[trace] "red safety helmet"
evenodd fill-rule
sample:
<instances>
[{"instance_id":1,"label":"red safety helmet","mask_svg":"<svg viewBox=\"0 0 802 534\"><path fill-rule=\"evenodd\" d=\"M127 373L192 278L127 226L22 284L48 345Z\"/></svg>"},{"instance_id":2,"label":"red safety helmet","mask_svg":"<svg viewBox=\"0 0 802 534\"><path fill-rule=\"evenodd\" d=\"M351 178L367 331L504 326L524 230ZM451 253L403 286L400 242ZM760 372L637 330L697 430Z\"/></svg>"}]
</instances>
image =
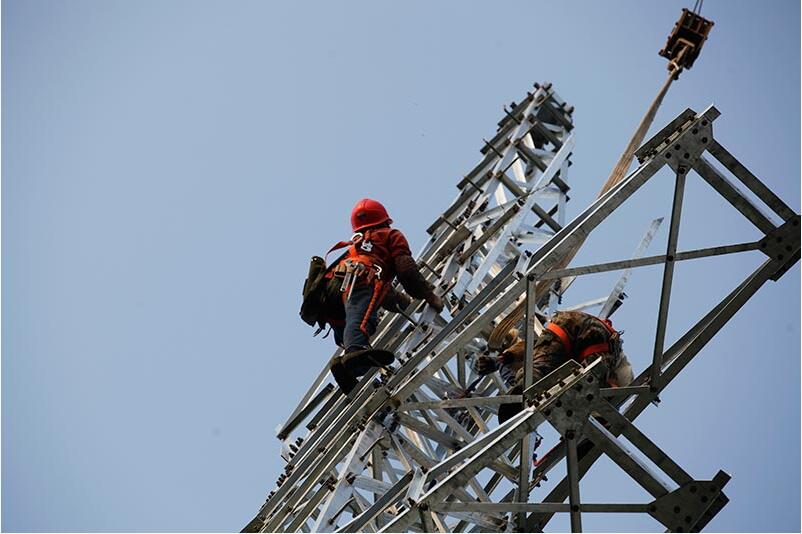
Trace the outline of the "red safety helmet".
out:
<instances>
[{"instance_id":1,"label":"red safety helmet","mask_svg":"<svg viewBox=\"0 0 802 534\"><path fill-rule=\"evenodd\" d=\"M362 199L356 203L351 214L351 221L352 229L355 233L366 228L385 223L392 223L392 219L389 216L385 208L380 202L370 199Z\"/></svg>"}]
</instances>

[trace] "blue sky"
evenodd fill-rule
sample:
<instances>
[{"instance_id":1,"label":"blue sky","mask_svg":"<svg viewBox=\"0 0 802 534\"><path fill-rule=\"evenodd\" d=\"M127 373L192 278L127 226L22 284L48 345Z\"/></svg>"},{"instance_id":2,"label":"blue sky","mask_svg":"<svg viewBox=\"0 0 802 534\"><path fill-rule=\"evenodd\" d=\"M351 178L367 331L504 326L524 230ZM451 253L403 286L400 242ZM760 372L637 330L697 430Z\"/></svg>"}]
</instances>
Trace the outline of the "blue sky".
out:
<instances>
[{"instance_id":1,"label":"blue sky","mask_svg":"<svg viewBox=\"0 0 802 534\"><path fill-rule=\"evenodd\" d=\"M416 250L424 244L426 228L456 195L455 183L477 162L482 138L492 137L503 104L520 99L535 81L551 81L562 98L574 105L577 144L569 177L572 186L569 219L592 200L665 76L665 61L657 55L684 4L676 1L582 2L293 2L6 0L2 2L2 527L3 531L238 531L256 512L282 468L274 433L333 351L331 341L317 339L296 314L308 258L349 235L348 214L355 200L366 196L381 199ZM800 269L796 265L782 280L766 284L637 423L695 478L711 478L720 468L734 475L727 489L731 502L708 527L714 531L798 531L800 527ZM717 22L700 58L668 93L653 132L689 106L699 111L713 102L723 114L714 125L716 138L798 212L800 192L800 3L708 0L702 13ZM672 342L763 260L755 253L678 265L666 343ZM670 215L671 174L660 174L594 233L574 264L628 257L652 218ZM690 175L679 243L681 249L748 241L759 235L697 176ZM626 333L627 351L639 371L650 359L661 271L654 266L635 272L626 292L630 297L613 319ZM612 466L601 462L581 486L586 499L644 500L640 490ZM586 517L585 527L594 530L657 530L649 518ZM567 299L574 302L607 294L616 276L600 275L577 284ZM655 253L666 244L665 226L649 249ZM567 519L549 529L567 530Z\"/></svg>"}]
</instances>

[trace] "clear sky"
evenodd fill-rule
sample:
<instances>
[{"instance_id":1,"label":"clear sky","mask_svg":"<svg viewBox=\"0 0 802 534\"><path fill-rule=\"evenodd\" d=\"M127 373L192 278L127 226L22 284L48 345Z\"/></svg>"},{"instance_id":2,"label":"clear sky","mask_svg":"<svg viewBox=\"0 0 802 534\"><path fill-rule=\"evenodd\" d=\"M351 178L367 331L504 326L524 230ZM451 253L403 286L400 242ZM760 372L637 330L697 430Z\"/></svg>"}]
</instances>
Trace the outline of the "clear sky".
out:
<instances>
[{"instance_id":1,"label":"clear sky","mask_svg":"<svg viewBox=\"0 0 802 534\"><path fill-rule=\"evenodd\" d=\"M665 60L657 55L685 3L677 1L579 2L326 2L6 0L2 1L2 529L6 531L238 531L256 512L282 469L274 433L333 351L331 339L319 340L297 315L308 258L349 235L348 214L355 200L367 196L382 200L417 251L426 240L425 229L456 195L455 183L478 161L481 139L492 137L504 103L520 99L535 81L552 81L561 97L574 105L577 144L568 178L572 184L569 219L592 200L665 76ZM768 282L637 423L695 478L710 478L721 468L734 476L726 491L732 501L708 527L712 531L800 530L800 272L798 264L779 283ZM715 104L723 114L715 123L716 138L798 211L800 191L800 2L707 0L702 14L717 21L700 59L669 92L652 131L684 110ZM759 252L678 265L667 342L672 342L763 260ZM670 215L671 174L660 174L594 234L574 264L628 257L652 218ZM690 175L680 243L683 249L753 240L758 233L696 176ZM650 359L661 269L654 267L635 272L614 323L625 330L626 350L639 371ZM583 498L644 501L644 494L613 467L601 462L582 484ZM650 518L586 516L585 527L594 530L661 530ZM579 283L566 298L571 303L606 295L616 277L603 275ZM666 223L649 249L656 254L666 245ZM549 528L568 529L564 519Z\"/></svg>"}]
</instances>

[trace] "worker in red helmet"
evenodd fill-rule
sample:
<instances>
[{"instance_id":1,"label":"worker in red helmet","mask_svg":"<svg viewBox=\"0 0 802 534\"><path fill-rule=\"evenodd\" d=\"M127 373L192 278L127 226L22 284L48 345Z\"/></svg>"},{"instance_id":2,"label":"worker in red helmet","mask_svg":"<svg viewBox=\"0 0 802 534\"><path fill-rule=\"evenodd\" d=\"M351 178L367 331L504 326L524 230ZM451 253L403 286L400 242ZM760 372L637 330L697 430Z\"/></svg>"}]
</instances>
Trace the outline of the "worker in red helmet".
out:
<instances>
[{"instance_id":1,"label":"worker in red helmet","mask_svg":"<svg viewBox=\"0 0 802 534\"><path fill-rule=\"evenodd\" d=\"M345 351L343 356L334 358L331 364L332 373L343 391L347 394L357 383L356 377L363 375L372 365L388 365L393 359L369 359L359 358L364 354L372 356L377 352L371 351L370 339L375 331L378 321L377 311L390 298L397 302L410 302L393 290L392 283L395 277L411 297L424 300L438 312L443 310L443 302L420 272L412 256L407 240L401 231L391 228L392 220L384 206L380 202L369 199L361 199L354 207L351 214L351 225L354 233L350 241L337 243L329 252L348 246L347 251L336 263L327 275L330 279L330 284L339 289L343 305L343 317L329 317L327 322L331 325L335 341ZM395 304L399 309L406 306Z\"/></svg>"}]
</instances>

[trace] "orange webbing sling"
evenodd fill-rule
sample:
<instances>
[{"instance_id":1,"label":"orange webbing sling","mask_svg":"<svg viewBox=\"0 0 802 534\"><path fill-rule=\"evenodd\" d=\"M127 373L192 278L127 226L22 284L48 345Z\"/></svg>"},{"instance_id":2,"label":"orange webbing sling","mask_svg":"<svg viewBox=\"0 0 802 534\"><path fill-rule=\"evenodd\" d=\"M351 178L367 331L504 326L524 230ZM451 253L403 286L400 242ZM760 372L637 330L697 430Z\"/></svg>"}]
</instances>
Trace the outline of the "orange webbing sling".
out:
<instances>
[{"instance_id":1,"label":"orange webbing sling","mask_svg":"<svg viewBox=\"0 0 802 534\"><path fill-rule=\"evenodd\" d=\"M582 350L579 354L574 355L573 350L573 345L566 331L557 324L551 322L547 324L546 328L557 336L562 343L569 358L574 358L579 361L583 361L592 355L602 352L607 352L611 349L609 342L604 342L591 345ZM617 333L612 327L611 322L607 319L603 319L595 318L601 322L610 333L612 335Z\"/></svg>"}]
</instances>

